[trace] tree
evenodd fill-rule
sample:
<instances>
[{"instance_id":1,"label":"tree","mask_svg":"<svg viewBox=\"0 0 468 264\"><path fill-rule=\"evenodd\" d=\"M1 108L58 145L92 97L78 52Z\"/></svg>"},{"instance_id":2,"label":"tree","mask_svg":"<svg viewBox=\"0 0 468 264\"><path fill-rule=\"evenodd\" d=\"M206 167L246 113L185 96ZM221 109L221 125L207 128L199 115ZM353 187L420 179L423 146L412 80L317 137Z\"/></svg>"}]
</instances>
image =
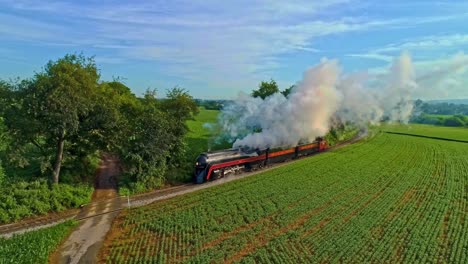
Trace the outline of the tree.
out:
<instances>
[{"instance_id":1,"label":"tree","mask_svg":"<svg viewBox=\"0 0 468 264\"><path fill-rule=\"evenodd\" d=\"M259 85L259 89L257 90L253 90L252 95L254 97L260 97L263 99L271 95L279 92L279 89L277 83L272 79L271 78L270 82L262 81Z\"/></svg>"},{"instance_id":2,"label":"tree","mask_svg":"<svg viewBox=\"0 0 468 264\"><path fill-rule=\"evenodd\" d=\"M445 119L444 124L446 126L460 127L465 126L467 119L465 116L461 115L453 115L455 116L448 117Z\"/></svg>"},{"instance_id":3,"label":"tree","mask_svg":"<svg viewBox=\"0 0 468 264\"><path fill-rule=\"evenodd\" d=\"M123 132L120 136L120 141L117 145L119 155L125 163L126 170L132 182L144 184L144 188L152 188L157 187L161 183L167 167L167 160L171 154L170 152L171 144L174 139L170 129L172 119L161 111L160 101L156 97L156 90L147 90L142 98L136 99L136 104L127 104L126 107L121 108L126 123L121 126Z\"/></svg>"},{"instance_id":4,"label":"tree","mask_svg":"<svg viewBox=\"0 0 468 264\"><path fill-rule=\"evenodd\" d=\"M24 81L18 91L22 99L17 108L17 116L11 124L17 134L21 134L21 138L37 147L43 153L44 157L51 157L52 183L58 183L67 140L73 138L80 130L80 126L90 113L97 102L96 93L100 77L93 58L87 58L82 55L67 55L55 61L49 61L42 72L36 74L32 80Z\"/></svg>"},{"instance_id":5,"label":"tree","mask_svg":"<svg viewBox=\"0 0 468 264\"><path fill-rule=\"evenodd\" d=\"M179 122L183 123L183 128L187 128L185 121L193 118L193 116L197 114L199 110L197 105L193 98L184 88L175 87L174 88L167 90L166 99L162 101L162 110L169 114Z\"/></svg>"},{"instance_id":6,"label":"tree","mask_svg":"<svg viewBox=\"0 0 468 264\"><path fill-rule=\"evenodd\" d=\"M288 96L291 92L296 86L294 85L292 85L288 88L287 88L280 93L284 95L282 96L288 97Z\"/></svg>"},{"instance_id":7,"label":"tree","mask_svg":"<svg viewBox=\"0 0 468 264\"><path fill-rule=\"evenodd\" d=\"M5 125L4 124L3 119L0 115L0 157L1 159L2 158L5 150L6 150L9 143L9 136ZM0 158L0 183L1 185L3 183L5 176L4 171L2 165L2 161Z\"/></svg>"},{"instance_id":8,"label":"tree","mask_svg":"<svg viewBox=\"0 0 468 264\"><path fill-rule=\"evenodd\" d=\"M136 107L130 117L128 125L132 128L127 130L128 135L122 139L120 153L121 156L126 165L127 171L133 178L133 180L144 184L146 188L153 188L159 186L167 169L167 158L171 155L170 150L173 137L169 129L171 120L162 114L160 110L148 104L148 102L143 102L141 107Z\"/></svg>"},{"instance_id":9,"label":"tree","mask_svg":"<svg viewBox=\"0 0 468 264\"><path fill-rule=\"evenodd\" d=\"M6 82L2 80L0 80L0 116L3 116L9 106L9 101L11 100L12 96L11 89L12 91L11 85Z\"/></svg>"},{"instance_id":10,"label":"tree","mask_svg":"<svg viewBox=\"0 0 468 264\"><path fill-rule=\"evenodd\" d=\"M174 137L174 139L171 143L171 156L168 164L176 166L181 162L185 161L184 156L186 149L185 140L184 136L188 131L187 121L193 118L199 112L198 107L195 101L186 90L178 87L175 87L167 91L166 98L161 104L161 109L167 116L171 120L169 128L171 133Z\"/></svg>"}]
</instances>

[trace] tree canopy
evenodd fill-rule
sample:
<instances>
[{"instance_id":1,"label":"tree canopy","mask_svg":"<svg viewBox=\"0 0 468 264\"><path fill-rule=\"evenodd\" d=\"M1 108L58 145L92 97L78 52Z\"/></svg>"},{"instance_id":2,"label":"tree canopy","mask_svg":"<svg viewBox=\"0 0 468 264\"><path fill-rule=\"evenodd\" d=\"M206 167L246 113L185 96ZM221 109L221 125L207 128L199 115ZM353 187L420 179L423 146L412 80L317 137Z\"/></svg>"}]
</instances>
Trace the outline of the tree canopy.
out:
<instances>
[{"instance_id":1,"label":"tree canopy","mask_svg":"<svg viewBox=\"0 0 468 264\"><path fill-rule=\"evenodd\" d=\"M167 91L166 98L157 98L155 90L148 90L142 98L135 96L127 86L117 80L106 82L100 80L100 75L93 58L72 54L46 64L43 70L31 78L12 83L0 82L0 150L7 148L8 157L2 159L15 168L29 167L50 178L53 183L60 182L63 170L76 172L81 171L85 174L92 175L93 171L89 171L90 160L101 152L112 152L119 156L125 168L127 178L134 182L140 182L148 187L156 187L164 178L167 168L178 165L186 150L184 136L188 130L185 122L199 112L193 99L186 90L176 87ZM2 147L4 135L2 128L3 118L5 130L11 137L7 146Z\"/></svg>"},{"instance_id":2,"label":"tree canopy","mask_svg":"<svg viewBox=\"0 0 468 264\"><path fill-rule=\"evenodd\" d=\"M42 153L43 163L43 169L51 169L53 182L58 183L65 147L65 142L70 138L76 135L80 129L80 125L89 114L96 103L96 90L98 86L99 74L93 59L78 55L68 55L55 61L49 61L42 72L37 73L32 79L23 81L15 90L19 96L15 106L9 110L15 111L7 115L10 127L18 137L18 144L16 149L20 151L29 143L35 146Z\"/></svg>"},{"instance_id":3,"label":"tree canopy","mask_svg":"<svg viewBox=\"0 0 468 264\"><path fill-rule=\"evenodd\" d=\"M269 82L263 81L259 84L259 88L257 90L253 90L252 95L254 97L259 97L263 99L271 95L279 92L279 89L277 83L272 78Z\"/></svg>"},{"instance_id":4,"label":"tree canopy","mask_svg":"<svg viewBox=\"0 0 468 264\"><path fill-rule=\"evenodd\" d=\"M292 85L288 88L287 88L280 93L284 95L282 96L288 97L291 92L295 87L295 85Z\"/></svg>"},{"instance_id":5,"label":"tree canopy","mask_svg":"<svg viewBox=\"0 0 468 264\"><path fill-rule=\"evenodd\" d=\"M254 97L259 97L263 99L267 97L276 93L279 93L280 91L278 86L276 82L272 78L269 82L265 81L263 81L259 84L259 88L257 90L253 90L251 95ZM285 96L286 97L290 94L295 85L293 85L280 92Z\"/></svg>"}]
</instances>

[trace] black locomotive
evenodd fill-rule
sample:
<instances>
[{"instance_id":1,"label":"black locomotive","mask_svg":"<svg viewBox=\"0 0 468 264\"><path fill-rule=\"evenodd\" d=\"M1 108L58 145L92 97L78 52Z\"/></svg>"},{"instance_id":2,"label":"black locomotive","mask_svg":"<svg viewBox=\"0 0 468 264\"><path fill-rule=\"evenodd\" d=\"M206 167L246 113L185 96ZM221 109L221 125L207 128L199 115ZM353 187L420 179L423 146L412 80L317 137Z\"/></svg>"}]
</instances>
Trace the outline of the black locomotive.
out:
<instances>
[{"instance_id":1,"label":"black locomotive","mask_svg":"<svg viewBox=\"0 0 468 264\"><path fill-rule=\"evenodd\" d=\"M201 183L223 177L230 174L235 174L260 168L272 163L284 162L289 159L293 159L325 150L327 147L327 143L323 138L318 138L315 142L301 145L291 148L278 150L262 149L263 150L258 149L254 151L245 151L241 149L230 149L212 152L201 153L196 160L193 179L195 183Z\"/></svg>"}]
</instances>

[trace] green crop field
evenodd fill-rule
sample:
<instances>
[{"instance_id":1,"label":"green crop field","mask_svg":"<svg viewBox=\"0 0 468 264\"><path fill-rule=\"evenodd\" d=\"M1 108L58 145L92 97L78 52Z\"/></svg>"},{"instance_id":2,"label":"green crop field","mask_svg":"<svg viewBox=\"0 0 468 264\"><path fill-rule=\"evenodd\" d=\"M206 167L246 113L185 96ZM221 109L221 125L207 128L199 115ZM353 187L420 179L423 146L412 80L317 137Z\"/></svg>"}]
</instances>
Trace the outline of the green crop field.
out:
<instances>
[{"instance_id":1,"label":"green crop field","mask_svg":"<svg viewBox=\"0 0 468 264\"><path fill-rule=\"evenodd\" d=\"M380 132L368 140L295 162L251 177L146 206L129 210L121 214L113 224L113 231L101 252L101 260L113 263L177 262L198 263L216 262L269 263L366 262L447 263L468 263L468 143L441 140ZM448 135L458 138L463 136L451 128L431 127L427 129L418 126L418 133L433 135ZM405 128L390 128L401 131Z\"/></svg>"},{"instance_id":2,"label":"green crop field","mask_svg":"<svg viewBox=\"0 0 468 264\"><path fill-rule=\"evenodd\" d=\"M204 151L208 148L209 142L212 136L210 130L203 126L207 123L216 123L219 112L218 110L207 110L203 108L200 108L200 112L198 114L195 118L195 120L188 120L187 124L190 130L186 137L187 141L190 151L197 154L190 157L194 160L198 154Z\"/></svg>"},{"instance_id":3,"label":"green crop field","mask_svg":"<svg viewBox=\"0 0 468 264\"><path fill-rule=\"evenodd\" d=\"M24 264L29 263L33 264L42 263L47 263L49 255L57 248L65 236L67 236L76 224L76 222L70 221L65 222L55 226L14 236L8 239L0 238L0 263L20 263Z\"/></svg>"},{"instance_id":4,"label":"green crop field","mask_svg":"<svg viewBox=\"0 0 468 264\"><path fill-rule=\"evenodd\" d=\"M193 171L193 165L195 160L199 154L206 151L210 147L216 148L225 147L224 145L214 145L212 131L205 126L208 124L212 124L216 123L219 112L218 110L207 110L201 107L199 107L200 112L195 116L194 120L187 121L187 125L189 130L185 138L185 140L187 147L183 165L176 170L171 170L169 173L169 178L176 182L190 181L191 179Z\"/></svg>"},{"instance_id":5,"label":"green crop field","mask_svg":"<svg viewBox=\"0 0 468 264\"><path fill-rule=\"evenodd\" d=\"M382 130L386 132L393 132L406 134L419 136L434 137L443 138L453 140L468 141L468 128L458 127L446 127L427 125L415 124L411 124L407 126L397 125L386 125L382 126Z\"/></svg>"}]
</instances>

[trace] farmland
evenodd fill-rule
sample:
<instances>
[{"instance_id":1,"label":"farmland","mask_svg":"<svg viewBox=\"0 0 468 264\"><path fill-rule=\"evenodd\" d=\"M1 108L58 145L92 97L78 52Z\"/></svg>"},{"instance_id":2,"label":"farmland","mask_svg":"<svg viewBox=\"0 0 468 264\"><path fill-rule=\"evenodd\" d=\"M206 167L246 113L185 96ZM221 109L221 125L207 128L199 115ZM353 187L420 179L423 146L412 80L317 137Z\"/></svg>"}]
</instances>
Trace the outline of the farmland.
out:
<instances>
[{"instance_id":1,"label":"farmland","mask_svg":"<svg viewBox=\"0 0 468 264\"><path fill-rule=\"evenodd\" d=\"M444 139L464 141L468 141L468 128L458 127L445 127L426 125L412 124L408 126L385 125L382 127L382 131L387 132L393 132L406 134L418 136L433 137Z\"/></svg>"},{"instance_id":2,"label":"farmland","mask_svg":"<svg viewBox=\"0 0 468 264\"><path fill-rule=\"evenodd\" d=\"M184 163L176 170L172 170L169 174L168 178L173 181L188 181L191 179L192 171L192 165L198 154L204 151L209 147L216 148L222 148L227 146L224 144L214 144L211 132L207 127L203 126L208 123L209 124L215 123L219 112L218 110L209 110L199 107L199 113L195 116L194 120L188 120L186 124L187 124L189 131L185 137L185 141L187 145L187 150L184 159Z\"/></svg>"},{"instance_id":3,"label":"farmland","mask_svg":"<svg viewBox=\"0 0 468 264\"><path fill-rule=\"evenodd\" d=\"M468 213L468 144L427 138L379 132L371 139L261 173L255 176L147 206L126 211L118 217L101 253L101 261L117 263L164 262L272 262L276 263L345 262L452 262L466 263L468 247L467 217ZM415 130L419 135L444 136L460 140L466 138L459 130L418 126ZM382 130L403 131L401 127L381 127Z\"/></svg>"},{"instance_id":4,"label":"farmland","mask_svg":"<svg viewBox=\"0 0 468 264\"><path fill-rule=\"evenodd\" d=\"M64 236L68 234L77 223L72 221L68 221L52 227L26 233L27 234L16 235L10 239L0 238L0 263L47 263L50 253L53 252L60 243Z\"/></svg>"},{"instance_id":5,"label":"farmland","mask_svg":"<svg viewBox=\"0 0 468 264\"><path fill-rule=\"evenodd\" d=\"M200 108L200 112L196 115L194 120L188 120L187 123L190 131L186 136L187 143L189 147L191 153L189 153L190 157L190 161L195 160L196 156L200 153L206 150L210 141L211 136L210 130L203 126L208 123L215 123L219 112L218 110L207 110L203 108Z\"/></svg>"}]
</instances>

